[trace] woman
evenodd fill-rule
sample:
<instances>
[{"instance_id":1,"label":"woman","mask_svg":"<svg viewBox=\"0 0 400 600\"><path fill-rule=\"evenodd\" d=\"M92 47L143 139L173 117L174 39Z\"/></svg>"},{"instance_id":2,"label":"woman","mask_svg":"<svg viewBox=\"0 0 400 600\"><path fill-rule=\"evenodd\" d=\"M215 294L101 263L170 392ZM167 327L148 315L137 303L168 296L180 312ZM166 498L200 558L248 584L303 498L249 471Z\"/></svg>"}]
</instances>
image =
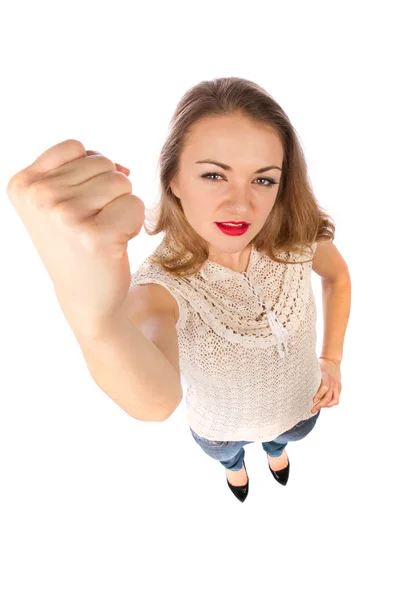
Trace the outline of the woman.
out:
<instances>
[{"instance_id":1,"label":"woman","mask_svg":"<svg viewBox=\"0 0 400 600\"><path fill-rule=\"evenodd\" d=\"M144 229L151 235L164 231L164 240L132 276L127 253L127 242L138 234L144 222L144 204L133 192L124 168L75 140L65 140L42 153L33 163L12 177L6 191L29 233L52 280L60 306L78 340L94 381L131 416L146 421L167 419L182 399L181 373L187 382L186 408L192 435L205 452L225 467L229 487L241 502L247 497L248 485L243 446L260 440L275 479L285 486L289 472L289 460L285 448L288 442L304 438L314 426L322 408L337 405L341 387L340 363L350 301L350 280L346 263L332 243L335 227L317 203L308 180L304 157L293 126L280 106L256 83L236 77L202 82L187 92L179 103L160 157L162 190L155 225ZM322 277L325 321L322 357L315 355L316 313L311 283L311 268Z\"/></svg>"},{"instance_id":2,"label":"woman","mask_svg":"<svg viewBox=\"0 0 400 600\"><path fill-rule=\"evenodd\" d=\"M249 492L243 445L259 440L268 456L270 470L279 483L286 485L289 473L289 461L285 448L288 442L301 439L312 430L320 414L320 407L337 405L341 387L340 364L350 296L350 282L347 265L333 244L335 225L317 202L308 179L305 159L294 128L283 110L265 90L251 81L233 77L201 82L186 93L177 106L160 158L161 195L154 226L144 228L149 235L165 232L164 240L131 277L131 286L155 283L165 287L175 300L180 314L176 324L179 347L179 367L188 384L186 400L187 415L193 437L205 452L225 466L228 485L238 499L243 502ZM311 268L327 281L341 282L330 310L342 306L340 329L331 347L332 325L325 332L322 359L316 356L316 314L311 282Z\"/></svg>"}]
</instances>

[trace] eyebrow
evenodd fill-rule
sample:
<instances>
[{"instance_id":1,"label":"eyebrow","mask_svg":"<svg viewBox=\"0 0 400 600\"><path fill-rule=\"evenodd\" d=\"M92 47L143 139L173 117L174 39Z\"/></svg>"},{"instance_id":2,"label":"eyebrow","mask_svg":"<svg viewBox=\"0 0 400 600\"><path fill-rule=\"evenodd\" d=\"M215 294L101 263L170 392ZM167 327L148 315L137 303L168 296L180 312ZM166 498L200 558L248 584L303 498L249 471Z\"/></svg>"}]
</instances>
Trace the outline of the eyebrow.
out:
<instances>
[{"instance_id":1,"label":"eyebrow","mask_svg":"<svg viewBox=\"0 0 400 600\"><path fill-rule=\"evenodd\" d=\"M206 160L196 161L196 164L201 164L205 163L214 164L225 170L230 171L232 171L232 167L229 166L223 163L214 160L208 159L204 159ZM282 170L280 167L276 166L266 166L255 171L254 174L258 174L273 169L279 169L281 172Z\"/></svg>"}]
</instances>

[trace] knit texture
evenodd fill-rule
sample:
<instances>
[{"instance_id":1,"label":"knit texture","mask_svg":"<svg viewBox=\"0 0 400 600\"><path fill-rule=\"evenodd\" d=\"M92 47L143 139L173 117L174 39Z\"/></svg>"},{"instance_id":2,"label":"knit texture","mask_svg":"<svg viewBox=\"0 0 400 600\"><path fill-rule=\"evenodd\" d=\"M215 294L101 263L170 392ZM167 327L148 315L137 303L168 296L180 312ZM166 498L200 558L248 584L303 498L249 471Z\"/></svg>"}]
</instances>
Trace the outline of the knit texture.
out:
<instances>
[{"instance_id":1,"label":"knit texture","mask_svg":"<svg viewBox=\"0 0 400 600\"><path fill-rule=\"evenodd\" d=\"M321 383L321 371L316 349L316 306L311 284L312 262L285 265L276 262L252 247L247 271L241 274L208 259L197 273L188 277L180 278L170 274L146 258L131 277L131 286L149 283L163 285L176 299L179 309L179 318L176 325L179 347L180 372L187 385L185 402L187 418L190 426L199 436L216 441L271 441L300 421L312 417L313 398ZM312 246L312 253L281 252L278 257L285 260L307 260L314 256L317 245L316 241ZM150 256L160 255L173 256L163 241Z\"/></svg>"}]
</instances>

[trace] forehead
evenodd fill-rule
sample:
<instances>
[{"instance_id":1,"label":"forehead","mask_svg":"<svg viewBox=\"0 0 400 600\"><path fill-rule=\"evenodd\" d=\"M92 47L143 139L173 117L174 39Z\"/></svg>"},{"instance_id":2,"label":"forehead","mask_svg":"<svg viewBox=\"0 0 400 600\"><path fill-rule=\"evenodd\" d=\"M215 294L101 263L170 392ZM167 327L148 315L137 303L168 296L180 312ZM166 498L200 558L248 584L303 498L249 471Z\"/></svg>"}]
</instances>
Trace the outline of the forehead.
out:
<instances>
[{"instance_id":1,"label":"forehead","mask_svg":"<svg viewBox=\"0 0 400 600\"><path fill-rule=\"evenodd\" d=\"M238 153L243 156L248 154L258 159L282 161L283 157L283 147L278 133L270 126L261 122L256 122L242 115L231 115L229 116L211 116L203 118L192 126L188 133L182 153L186 158L201 159L211 156L229 164L229 155L234 161L234 155Z\"/></svg>"}]
</instances>

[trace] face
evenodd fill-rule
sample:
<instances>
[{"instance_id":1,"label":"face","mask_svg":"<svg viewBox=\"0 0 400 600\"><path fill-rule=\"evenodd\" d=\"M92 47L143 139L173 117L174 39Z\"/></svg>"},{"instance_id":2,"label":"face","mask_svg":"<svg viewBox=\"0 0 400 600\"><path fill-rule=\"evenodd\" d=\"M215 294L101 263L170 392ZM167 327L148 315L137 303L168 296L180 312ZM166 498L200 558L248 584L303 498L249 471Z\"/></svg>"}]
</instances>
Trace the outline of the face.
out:
<instances>
[{"instance_id":1,"label":"face","mask_svg":"<svg viewBox=\"0 0 400 600\"><path fill-rule=\"evenodd\" d=\"M207 117L196 123L181 154L178 174L170 183L171 190L180 200L187 220L200 236L209 243L209 260L236 270L245 270L246 260L250 253L252 239L259 233L272 209L278 193L283 159L283 147L277 133L269 126L254 122L242 115ZM247 221L250 225L246 232L239 236L229 236L222 232L215 223L225 221ZM266 167L274 167L259 174L255 171ZM217 161L224 164L225 168L208 162ZM197 162L208 160L202 164Z\"/></svg>"}]
</instances>

